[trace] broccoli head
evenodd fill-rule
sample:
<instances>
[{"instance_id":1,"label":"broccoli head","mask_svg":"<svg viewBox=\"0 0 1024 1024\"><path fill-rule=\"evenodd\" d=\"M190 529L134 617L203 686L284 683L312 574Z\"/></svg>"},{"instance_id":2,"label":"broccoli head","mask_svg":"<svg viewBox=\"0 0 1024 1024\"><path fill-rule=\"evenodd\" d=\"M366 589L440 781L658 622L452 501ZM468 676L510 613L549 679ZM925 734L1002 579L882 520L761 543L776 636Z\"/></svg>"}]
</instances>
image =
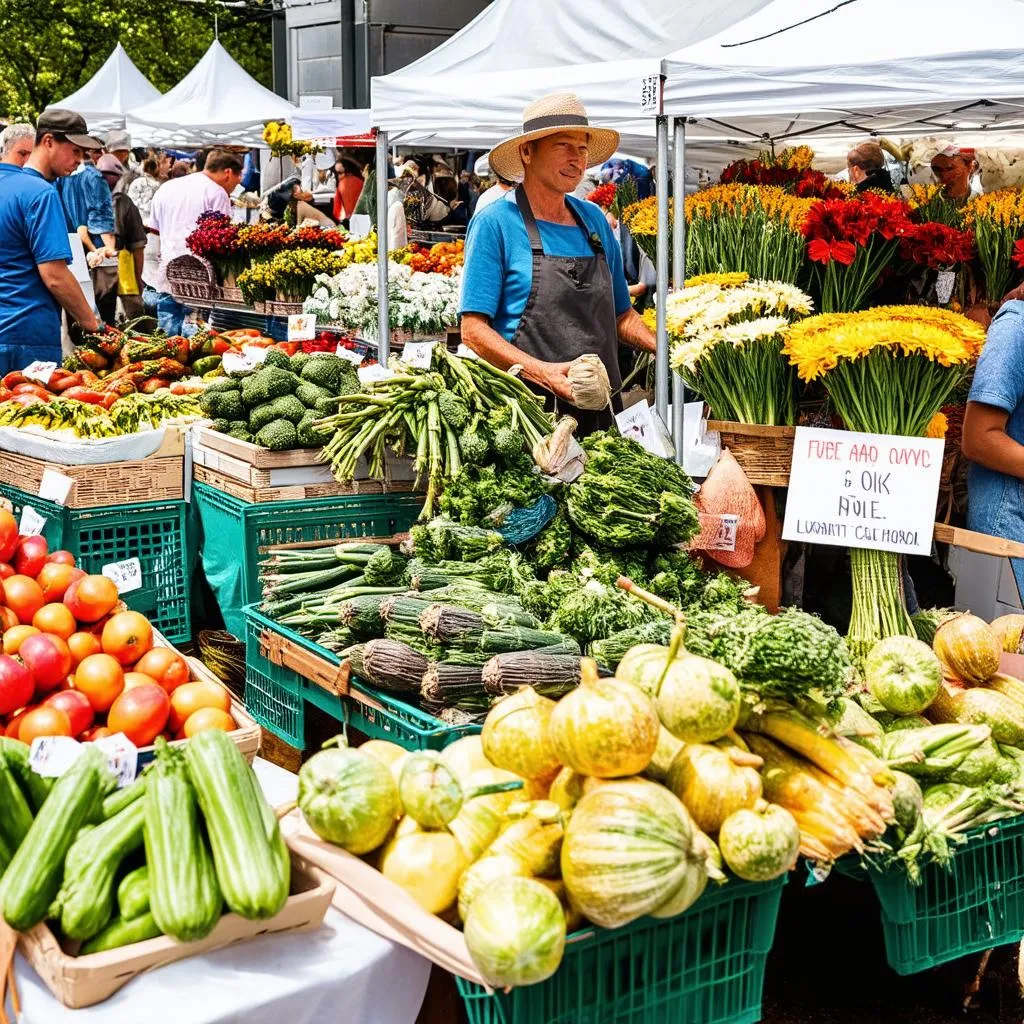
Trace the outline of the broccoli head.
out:
<instances>
[{"instance_id":1,"label":"broccoli head","mask_svg":"<svg viewBox=\"0 0 1024 1024\"><path fill-rule=\"evenodd\" d=\"M241 387L241 400L248 407L256 406L275 398L294 393L299 382L299 378L289 371L276 366L265 366L243 379Z\"/></svg>"},{"instance_id":2,"label":"broccoli head","mask_svg":"<svg viewBox=\"0 0 1024 1024\"><path fill-rule=\"evenodd\" d=\"M331 392L324 388L306 381L302 381L296 390L295 395L307 409L316 409L319 402L325 399L330 399L333 397Z\"/></svg>"},{"instance_id":3,"label":"broccoli head","mask_svg":"<svg viewBox=\"0 0 1024 1024\"><path fill-rule=\"evenodd\" d=\"M510 427L501 427L493 433L493 445L496 452L503 457L507 458L514 457L523 450L523 438L521 434Z\"/></svg>"},{"instance_id":4,"label":"broccoli head","mask_svg":"<svg viewBox=\"0 0 1024 1024\"><path fill-rule=\"evenodd\" d=\"M337 394L341 395L358 394L362 389L355 366L351 363L343 360L343 366L339 385L337 389Z\"/></svg>"},{"instance_id":5,"label":"broccoli head","mask_svg":"<svg viewBox=\"0 0 1024 1024\"><path fill-rule=\"evenodd\" d=\"M297 432L295 424L284 418L271 421L255 434L254 440L256 444L271 450L284 450L296 447L297 443Z\"/></svg>"},{"instance_id":6,"label":"broccoli head","mask_svg":"<svg viewBox=\"0 0 1024 1024\"><path fill-rule=\"evenodd\" d=\"M332 438L331 430L315 429L312 424L319 418L319 414L313 409L308 409L297 425L297 435L298 443L301 447L314 448L322 447Z\"/></svg>"},{"instance_id":7,"label":"broccoli head","mask_svg":"<svg viewBox=\"0 0 1024 1024\"><path fill-rule=\"evenodd\" d=\"M222 418L214 419L211 425L211 429L223 433L228 433L231 429L231 424L229 420Z\"/></svg>"},{"instance_id":8,"label":"broccoli head","mask_svg":"<svg viewBox=\"0 0 1024 1024\"><path fill-rule=\"evenodd\" d=\"M486 438L481 432L463 432L458 439L459 448L464 463L475 465L482 464L486 459L489 447Z\"/></svg>"},{"instance_id":9,"label":"broccoli head","mask_svg":"<svg viewBox=\"0 0 1024 1024\"><path fill-rule=\"evenodd\" d=\"M262 404L251 409L249 413L249 429L254 432L259 431L264 426L274 420L283 418L297 423L305 413L305 408L295 395L285 395Z\"/></svg>"},{"instance_id":10,"label":"broccoli head","mask_svg":"<svg viewBox=\"0 0 1024 1024\"><path fill-rule=\"evenodd\" d=\"M346 361L328 353L319 353L311 356L301 367L301 378L310 383L320 386L333 394L337 394Z\"/></svg>"},{"instance_id":11,"label":"broccoli head","mask_svg":"<svg viewBox=\"0 0 1024 1024\"><path fill-rule=\"evenodd\" d=\"M244 418L245 412L239 393L235 391L218 391L210 392L208 388L200 398L200 406L205 415L213 419L239 420Z\"/></svg>"},{"instance_id":12,"label":"broccoli head","mask_svg":"<svg viewBox=\"0 0 1024 1024\"><path fill-rule=\"evenodd\" d=\"M445 424L454 431L461 431L469 422L470 414L469 408L465 401L454 392L449 390L442 390L438 396L438 410Z\"/></svg>"},{"instance_id":13,"label":"broccoli head","mask_svg":"<svg viewBox=\"0 0 1024 1024\"><path fill-rule=\"evenodd\" d=\"M266 367L273 366L288 370L294 371L291 365L291 358L282 350L276 347L272 347L267 350L262 366Z\"/></svg>"},{"instance_id":14,"label":"broccoli head","mask_svg":"<svg viewBox=\"0 0 1024 1024\"><path fill-rule=\"evenodd\" d=\"M311 358L310 353L300 351L290 358L290 368L292 372L301 375L301 371L306 362Z\"/></svg>"},{"instance_id":15,"label":"broccoli head","mask_svg":"<svg viewBox=\"0 0 1024 1024\"><path fill-rule=\"evenodd\" d=\"M204 390L204 394L228 391L234 391L236 392L240 390L240 381L234 378L224 377L211 381Z\"/></svg>"}]
</instances>

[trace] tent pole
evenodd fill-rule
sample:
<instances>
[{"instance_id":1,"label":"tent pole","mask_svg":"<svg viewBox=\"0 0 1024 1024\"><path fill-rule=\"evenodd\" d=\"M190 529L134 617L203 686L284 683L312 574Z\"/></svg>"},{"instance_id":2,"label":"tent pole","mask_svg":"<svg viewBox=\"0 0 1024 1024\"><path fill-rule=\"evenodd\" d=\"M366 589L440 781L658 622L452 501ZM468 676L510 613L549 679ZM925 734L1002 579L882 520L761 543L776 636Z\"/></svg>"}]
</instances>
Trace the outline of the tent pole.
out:
<instances>
[{"instance_id":1,"label":"tent pole","mask_svg":"<svg viewBox=\"0 0 1024 1024\"><path fill-rule=\"evenodd\" d=\"M685 138L686 118L673 118L673 173L672 278L673 290L682 290L685 280L685 233L686 229L684 212L685 196ZM682 377L677 373L672 373L672 433L674 438L677 464L682 465L684 460L684 408L686 392Z\"/></svg>"},{"instance_id":2,"label":"tent pole","mask_svg":"<svg viewBox=\"0 0 1024 1024\"><path fill-rule=\"evenodd\" d=\"M669 365L666 320L669 273L668 249L669 225L668 118L660 114L656 119L657 145L656 175L657 225L656 248L656 347L655 370L655 403L656 411L663 421L667 420L669 389Z\"/></svg>"},{"instance_id":3,"label":"tent pole","mask_svg":"<svg viewBox=\"0 0 1024 1024\"><path fill-rule=\"evenodd\" d=\"M390 350L390 329L388 291L388 240L387 233L388 223L389 155L388 136L386 131L378 130L376 138L376 218L377 240L378 290L379 303L378 316L378 361L381 366L386 366Z\"/></svg>"}]
</instances>

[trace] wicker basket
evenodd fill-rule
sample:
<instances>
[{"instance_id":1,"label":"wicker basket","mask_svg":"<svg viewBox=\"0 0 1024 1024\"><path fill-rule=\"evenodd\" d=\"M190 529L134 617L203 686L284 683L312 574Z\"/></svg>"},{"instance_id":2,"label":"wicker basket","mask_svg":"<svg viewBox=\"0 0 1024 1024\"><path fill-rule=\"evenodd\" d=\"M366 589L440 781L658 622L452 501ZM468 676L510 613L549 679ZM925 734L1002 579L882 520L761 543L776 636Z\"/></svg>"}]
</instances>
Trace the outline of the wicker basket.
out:
<instances>
[{"instance_id":1,"label":"wicker basket","mask_svg":"<svg viewBox=\"0 0 1024 1024\"><path fill-rule=\"evenodd\" d=\"M221 285L219 289L219 297L222 301L240 304L242 304L244 301L241 289L237 286Z\"/></svg>"},{"instance_id":2,"label":"wicker basket","mask_svg":"<svg viewBox=\"0 0 1024 1024\"><path fill-rule=\"evenodd\" d=\"M744 424L728 421L708 420L707 429L719 433L722 447L728 448L743 470L751 484L784 487L788 486L795 434L795 427L752 424Z\"/></svg>"},{"instance_id":3,"label":"wicker basket","mask_svg":"<svg viewBox=\"0 0 1024 1024\"><path fill-rule=\"evenodd\" d=\"M265 314L283 317L303 313L303 302L294 302L272 301L268 300L265 304Z\"/></svg>"},{"instance_id":4,"label":"wicker basket","mask_svg":"<svg viewBox=\"0 0 1024 1024\"><path fill-rule=\"evenodd\" d=\"M199 301L208 302L213 300L217 292L214 273L212 265L206 260L191 254L186 254L170 260L167 266L167 278L172 296L179 302L190 303Z\"/></svg>"}]
</instances>

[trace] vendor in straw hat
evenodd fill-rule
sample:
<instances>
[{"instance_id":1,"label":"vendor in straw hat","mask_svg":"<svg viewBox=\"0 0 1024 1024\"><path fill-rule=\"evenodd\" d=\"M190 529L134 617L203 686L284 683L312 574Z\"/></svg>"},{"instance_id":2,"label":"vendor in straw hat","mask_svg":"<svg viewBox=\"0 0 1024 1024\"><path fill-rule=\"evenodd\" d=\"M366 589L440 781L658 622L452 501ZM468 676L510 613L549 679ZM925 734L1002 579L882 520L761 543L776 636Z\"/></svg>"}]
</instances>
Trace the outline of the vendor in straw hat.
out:
<instances>
[{"instance_id":1,"label":"vendor in straw hat","mask_svg":"<svg viewBox=\"0 0 1024 1024\"><path fill-rule=\"evenodd\" d=\"M531 103L524 112L522 131L499 144L489 155L490 168L500 177L521 183L470 221L467 235L461 309L463 342L484 359L503 369L520 364L524 378L549 392L560 411L578 418L581 434L610 425L612 410L588 411L574 408L568 373L571 362L582 354L597 354L606 369L616 403L621 382L618 360L619 343L654 352L655 337L631 306L620 248L600 207L572 196L587 168L604 163L615 152L620 136L613 130L591 126L580 100L572 94L551 94Z\"/></svg>"}]
</instances>

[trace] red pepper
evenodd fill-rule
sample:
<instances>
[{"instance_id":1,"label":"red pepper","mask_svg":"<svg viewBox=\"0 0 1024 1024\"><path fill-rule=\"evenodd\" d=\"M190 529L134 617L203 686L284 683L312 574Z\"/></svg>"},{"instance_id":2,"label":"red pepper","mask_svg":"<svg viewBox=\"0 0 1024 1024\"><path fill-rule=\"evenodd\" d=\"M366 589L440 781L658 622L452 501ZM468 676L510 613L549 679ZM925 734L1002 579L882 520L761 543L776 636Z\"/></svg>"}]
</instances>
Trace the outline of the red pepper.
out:
<instances>
[{"instance_id":1,"label":"red pepper","mask_svg":"<svg viewBox=\"0 0 1024 1024\"><path fill-rule=\"evenodd\" d=\"M12 389L19 384L28 383L29 379L20 371L13 371L4 376L0 382L5 389Z\"/></svg>"},{"instance_id":2,"label":"red pepper","mask_svg":"<svg viewBox=\"0 0 1024 1024\"><path fill-rule=\"evenodd\" d=\"M75 386L62 393L62 398L90 404L102 405L104 396L101 393L86 387Z\"/></svg>"},{"instance_id":3,"label":"red pepper","mask_svg":"<svg viewBox=\"0 0 1024 1024\"><path fill-rule=\"evenodd\" d=\"M14 394L36 394L40 397L48 400L51 396L49 392L45 388L38 384L28 383L22 383L15 386L13 389Z\"/></svg>"},{"instance_id":4,"label":"red pepper","mask_svg":"<svg viewBox=\"0 0 1024 1024\"><path fill-rule=\"evenodd\" d=\"M34 393L23 393L12 395L11 401L23 406L30 406L36 404L45 404L50 401L50 396L43 397Z\"/></svg>"},{"instance_id":5,"label":"red pepper","mask_svg":"<svg viewBox=\"0 0 1024 1024\"><path fill-rule=\"evenodd\" d=\"M85 383L83 372L69 373L57 382L51 377L48 387L56 393L60 394L74 387L82 386Z\"/></svg>"}]
</instances>

